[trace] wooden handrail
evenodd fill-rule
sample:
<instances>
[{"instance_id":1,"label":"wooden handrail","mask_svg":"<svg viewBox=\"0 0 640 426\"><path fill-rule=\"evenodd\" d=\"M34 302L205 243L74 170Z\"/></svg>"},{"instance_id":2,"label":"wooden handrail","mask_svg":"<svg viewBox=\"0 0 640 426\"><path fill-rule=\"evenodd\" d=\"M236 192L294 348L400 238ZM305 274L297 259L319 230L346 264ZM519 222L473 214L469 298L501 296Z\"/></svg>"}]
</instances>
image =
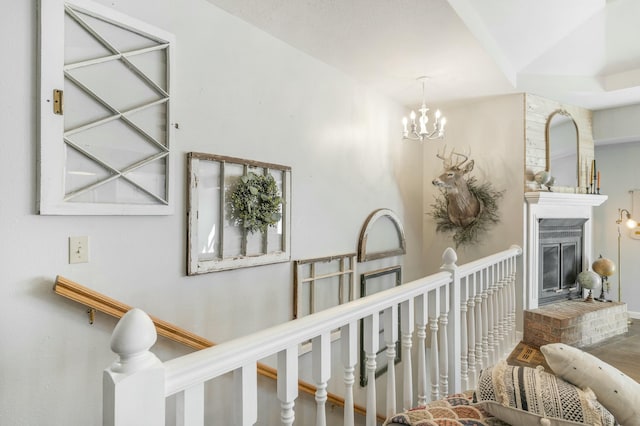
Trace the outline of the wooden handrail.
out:
<instances>
[{"instance_id":1,"label":"wooden handrail","mask_svg":"<svg viewBox=\"0 0 640 426\"><path fill-rule=\"evenodd\" d=\"M132 309L132 307L79 284L61 276L57 276L54 287L54 292L88 307L112 316L119 319L127 312ZM215 343L170 323L150 315L159 335L197 350L215 346ZM277 370L262 363L257 363L258 374L273 379L277 379ZM299 390L315 397L315 386L299 379L298 384ZM327 397L329 402L344 408L344 398L328 392ZM366 416L366 408L358 405L354 405L354 412ZM385 421L384 416L377 415L379 421Z\"/></svg>"}]
</instances>

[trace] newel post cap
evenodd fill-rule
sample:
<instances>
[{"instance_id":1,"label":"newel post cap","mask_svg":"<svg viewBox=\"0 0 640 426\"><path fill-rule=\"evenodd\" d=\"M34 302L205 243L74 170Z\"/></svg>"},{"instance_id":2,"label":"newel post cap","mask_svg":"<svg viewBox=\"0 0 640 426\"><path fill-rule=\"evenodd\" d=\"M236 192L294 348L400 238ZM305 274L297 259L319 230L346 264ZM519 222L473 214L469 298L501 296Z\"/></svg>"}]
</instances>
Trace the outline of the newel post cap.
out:
<instances>
[{"instance_id":1,"label":"newel post cap","mask_svg":"<svg viewBox=\"0 0 640 426\"><path fill-rule=\"evenodd\" d=\"M161 362L149 350L155 343L157 339L157 333L152 320L143 310L137 308L133 308L124 315L119 321L113 331L110 344L111 350L115 353L119 355L119 359L113 364L111 368L114 372L127 373L146 368Z\"/></svg>"},{"instance_id":2,"label":"newel post cap","mask_svg":"<svg viewBox=\"0 0 640 426\"><path fill-rule=\"evenodd\" d=\"M450 247L448 247L444 252L442 256L443 264L441 268L442 269L453 269L457 268L456 261L457 263L457 255L454 249Z\"/></svg>"}]
</instances>

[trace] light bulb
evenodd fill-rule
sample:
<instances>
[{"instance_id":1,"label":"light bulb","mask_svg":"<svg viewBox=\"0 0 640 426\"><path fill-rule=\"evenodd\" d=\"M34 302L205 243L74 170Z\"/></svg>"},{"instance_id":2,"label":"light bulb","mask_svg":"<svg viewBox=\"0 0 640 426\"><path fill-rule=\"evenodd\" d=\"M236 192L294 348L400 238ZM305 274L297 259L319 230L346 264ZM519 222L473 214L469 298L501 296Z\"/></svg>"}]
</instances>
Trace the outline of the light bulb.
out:
<instances>
[{"instance_id":1,"label":"light bulb","mask_svg":"<svg viewBox=\"0 0 640 426\"><path fill-rule=\"evenodd\" d=\"M637 227L638 223L634 220L630 218L628 218L626 222L625 221L626 226L630 229Z\"/></svg>"}]
</instances>

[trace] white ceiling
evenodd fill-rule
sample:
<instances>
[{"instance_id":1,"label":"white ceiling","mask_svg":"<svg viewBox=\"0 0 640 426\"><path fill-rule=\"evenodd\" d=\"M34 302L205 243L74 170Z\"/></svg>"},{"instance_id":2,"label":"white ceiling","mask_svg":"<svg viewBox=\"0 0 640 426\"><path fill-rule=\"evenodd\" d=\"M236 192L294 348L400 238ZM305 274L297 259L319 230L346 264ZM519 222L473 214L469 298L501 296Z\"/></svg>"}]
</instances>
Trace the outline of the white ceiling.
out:
<instances>
[{"instance_id":1,"label":"white ceiling","mask_svg":"<svg viewBox=\"0 0 640 426\"><path fill-rule=\"evenodd\" d=\"M423 75L429 76L426 88L428 104L447 103L473 98L517 92L529 92L562 102L594 109L640 103L640 1L633 0L207 0L221 8L389 96L404 105L413 107L422 100L421 87L416 78Z\"/></svg>"}]
</instances>

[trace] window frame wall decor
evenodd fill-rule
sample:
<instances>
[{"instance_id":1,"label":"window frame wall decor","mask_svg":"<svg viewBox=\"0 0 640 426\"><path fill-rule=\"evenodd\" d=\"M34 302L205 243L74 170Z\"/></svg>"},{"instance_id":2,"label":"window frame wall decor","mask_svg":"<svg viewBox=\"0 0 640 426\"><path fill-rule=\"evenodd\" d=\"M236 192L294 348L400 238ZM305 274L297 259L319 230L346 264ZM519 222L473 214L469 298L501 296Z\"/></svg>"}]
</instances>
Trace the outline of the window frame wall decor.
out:
<instances>
[{"instance_id":1,"label":"window frame wall decor","mask_svg":"<svg viewBox=\"0 0 640 426\"><path fill-rule=\"evenodd\" d=\"M173 78L175 39L173 34L88 0L39 0L39 85L38 210L39 214L82 215L165 215L173 213L171 142L174 134L171 119L171 98L174 91Z\"/></svg>"},{"instance_id":2,"label":"window frame wall decor","mask_svg":"<svg viewBox=\"0 0 640 426\"><path fill-rule=\"evenodd\" d=\"M335 298L338 306L356 299L356 253L348 254L298 260L294 260L293 319L298 319L318 311L318 299L325 300L337 286L337 294ZM312 349L311 340L299 344L298 356L308 353ZM337 329L331 333L331 342L335 341L341 338L341 331ZM337 305L320 307L321 310ZM304 309L305 304L307 309Z\"/></svg>"},{"instance_id":3,"label":"window frame wall decor","mask_svg":"<svg viewBox=\"0 0 640 426\"><path fill-rule=\"evenodd\" d=\"M293 308L293 319L298 319L305 315L302 307L305 303L308 308L306 312L307 315L315 313L317 305L316 303L317 293L320 289L329 289L324 284L330 284L328 281L338 280L338 296L337 294L338 305L355 300L356 284L356 253L339 255L317 258L298 260L294 260L294 285ZM331 269L331 271L318 273L317 269L324 264L328 264L327 269ZM308 293L304 292L303 285L308 284L309 288ZM308 294L308 298L304 298L303 294Z\"/></svg>"},{"instance_id":4,"label":"window frame wall decor","mask_svg":"<svg viewBox=\"0 0 640 426\"><path fill-rule=\"evenodd\" d=\"M368 272L361 274L361 298L374 293L367 292L367 285L371 284L371 280L389 275L395 275L394 286L400 286L402 282L401 266L397 265ZM384 330L382 327L385 321L379 321L380 327L379 334L381 343L378 348L380 348L376 354L376 366L375 377L377 378L386 372L388 368L387 355L387 348L384 342ZM366 354L364 350L364 321L360 319L360 386L364 387L368 385ZM395 353L394 364L400 363L402 357L400 340L395 343ZM398 307L398 333L400 333L400 307ZM379 313L383 316L383 310Z\"/></svg>"},{"instance_id":5,"label":"window frame wall decor","mask_svg":"<svg viewBox=\"0 0 640 426\"><path fill-rule=\"evenodd\" d=\"M401 255L406 254L406 240L404 230L401 222L396 213L389 209L383 208L374 211L368 216L364 223L360 233L358 245L358 261L363 262ZM380 251L373 251L368 248L368 240L371 233L377 224L384 224L382 219L388 219L394 227L398 238L398 247Z\"/></svg>"},{"instance_id":6,"label":"window frame wall decor","mask_svg":"<svg viewBox=\"0 0 640 426\"><path fill-rule=\"evenodd\" d=\"M192 275L290 261L291 188L291 168L287 166L214 154L191 152L187 154L188 184L187 274ZM255 171L264 176L273 175L279 193L280 201L280 218L275 224L267 226L265 232L248 232L238 220L232 216L230 201L241 177Z\"/></svg>"}]
</instances>

